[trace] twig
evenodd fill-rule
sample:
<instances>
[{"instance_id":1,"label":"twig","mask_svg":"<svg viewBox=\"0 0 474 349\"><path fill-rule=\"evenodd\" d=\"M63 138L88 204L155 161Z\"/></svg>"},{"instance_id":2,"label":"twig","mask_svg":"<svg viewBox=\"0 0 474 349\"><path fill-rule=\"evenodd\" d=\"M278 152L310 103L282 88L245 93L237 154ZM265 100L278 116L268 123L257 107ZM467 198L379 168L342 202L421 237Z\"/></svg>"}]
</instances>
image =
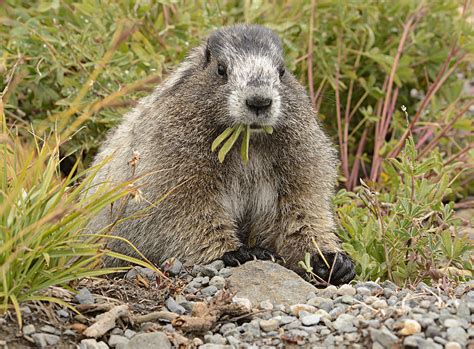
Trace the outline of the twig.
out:
<instances>
[{"instance_id":1,"label":"twig","mask_svg":"<svg viewBox=\"0 0 474 349\"><path fill-rule=\"evenodd\" d=\"M314 91L313 66L313 39L314 21L314 17L316 2L316 0L311 0L311 11L309 28L308 47L307 57L308 73L307 71L308 77L308 82L311 101L314 110L316 106L316 101Z\"/></svg>"}]
</instances>

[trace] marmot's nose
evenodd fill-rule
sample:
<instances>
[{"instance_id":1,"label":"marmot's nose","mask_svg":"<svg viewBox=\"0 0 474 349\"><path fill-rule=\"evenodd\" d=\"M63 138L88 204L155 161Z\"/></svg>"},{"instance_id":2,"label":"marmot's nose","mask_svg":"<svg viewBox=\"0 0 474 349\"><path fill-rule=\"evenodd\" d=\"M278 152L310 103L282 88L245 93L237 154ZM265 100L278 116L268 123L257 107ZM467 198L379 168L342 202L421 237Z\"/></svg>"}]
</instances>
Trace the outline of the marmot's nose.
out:
<instances>
[{"instance_id":1,"label":"marmot's nose","mask_svg":"<svg viewBox=\"0 0 474 349\"><path fill-rule=\"evenodd\" d=\"M261 113L269 109L272 103L272 99L267 97L260 96L256 95L258 96L253 96L246 99L246 104L249 109L257 114Z\"/></svg>"}]
</instances>

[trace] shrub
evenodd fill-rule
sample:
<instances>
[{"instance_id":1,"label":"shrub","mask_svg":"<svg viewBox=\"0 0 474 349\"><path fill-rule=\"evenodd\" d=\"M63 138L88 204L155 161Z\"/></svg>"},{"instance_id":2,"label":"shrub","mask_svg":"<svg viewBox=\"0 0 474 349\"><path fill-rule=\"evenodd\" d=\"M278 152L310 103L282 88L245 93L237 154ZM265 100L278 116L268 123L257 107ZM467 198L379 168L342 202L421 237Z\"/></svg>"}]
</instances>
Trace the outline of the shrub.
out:
<instances>
[{"instance_id":1,"label":"shrub","mask_svg":"<svg viewBox=\"0 0 474 349\"><path fill-rule=\"evenodd\" d=\"M399 158L386 160L383 165L389 179L383 188L376 188L372 182L363 183L354 193L342 189L334 200L342 227L340 234L344 242L343 247L353 258L357 265L357 277L364 280L388 279L400 285L417 283L423 281L430 283L434 280L445 279L457 280L472 277L472 263L470 259L473 248L466 237L461 237L458 230L460 221L454 217L453 202L444 203L451 191L450 187L458 174L456 163L446 164L438 152L431 153L422 160L417 160L418 154L414 140L410 137Z\"/></svg>"},{"instance_id":2,"label":"shrub","mask_svg":"<svg viewBox=\"0 0 474 349\"><path fill-rule=\"evenodd\" d=\"M43 120L54 121L59 112L72 106L76 109L72 116L76 117L85 111L90 110L89 118L78 123L85 125L63 149L64 154L85 152L87 162L91 159L106 130L116 124L125 110L139 97L182 59L187 50L217 26L239 22L262 23L274 29L282 37L289 67L307 86L314 106L338 141L342 164L342 181L347 189L355 188L361 175L376 181L387 174L382 174L381 160L398 155L409 132L413 133L421 157L439 145L447 157L460 153L460 160L472 159L472 142L466 136L473 124L463 116L473 101L462 94L463 79L457 78L459 74L469 75L469 63L473 62L473 29L467 19L470 14L469 1L465 1L463 12L459 0L407 1L344 1L334 0L303 2L230 1L211 3L200 1L150 2L146 1L106 2L102 0L62 1L43 1L33 6L29 1L7 0L1 17L0 38L6 44L0 50L0 72L9 69L17 62L19 71L14 82L17 93L8 97L7 116L11 121L39 123ZM408 129L400 105L413 106L413 118ZM473 189L471 181L463 180L470 185L469 190L456 185L455 192L460 197ZM91 84L80 100L76 99L84 84ZM455 144L446 137L458 136Z\"/></svg>"},{"instance_id":3,"label":"shrub","mask_svg":"<svg viewBox=\"0 0 474 349\"><path fill-rule=\"evenodd\" d=\"M19 303L29 301L48 301L70 306L63 301L51 295L51 288L85 277L102 275L123 270L119 268L96 268L100 264L102 256L108 255L153 268L149 264L107 250L103 246L106 230L92 234L85 234L85 228L90 218L116 200L126 196L130 193L130 183L124 183L112 189L100 186L94 194L86 198L83 196L99 167L94 167L73 176L72 172L67 178L62 178L59 169L59 161L58 140L54 137L40 137L34 133L30 143L26 143L7 130L0 99L0 120L2 124L0 136L0 314L13 306L21 325L21 315Z\"/></svg>"}]
</instances>

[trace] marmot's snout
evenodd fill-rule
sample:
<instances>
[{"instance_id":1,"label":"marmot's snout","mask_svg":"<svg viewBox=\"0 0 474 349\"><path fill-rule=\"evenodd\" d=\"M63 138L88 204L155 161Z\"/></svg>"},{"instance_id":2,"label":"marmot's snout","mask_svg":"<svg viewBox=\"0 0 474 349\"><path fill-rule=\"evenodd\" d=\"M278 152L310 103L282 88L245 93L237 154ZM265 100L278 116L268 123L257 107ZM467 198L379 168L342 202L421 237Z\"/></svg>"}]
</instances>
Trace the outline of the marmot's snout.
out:
<instances>
[{"instance_id":1,"label":"marmot's snout","mask_svg":"<svg viewBox=\"0 0 474 349\"><path fill-rule=\"evenodd\" d=\"M272 104L272 98L260 95L255 95L248 97L245 102L250 111L256 114L256 116L259 116L266 113L270 108Z\"/></svg>"}]
</instances>

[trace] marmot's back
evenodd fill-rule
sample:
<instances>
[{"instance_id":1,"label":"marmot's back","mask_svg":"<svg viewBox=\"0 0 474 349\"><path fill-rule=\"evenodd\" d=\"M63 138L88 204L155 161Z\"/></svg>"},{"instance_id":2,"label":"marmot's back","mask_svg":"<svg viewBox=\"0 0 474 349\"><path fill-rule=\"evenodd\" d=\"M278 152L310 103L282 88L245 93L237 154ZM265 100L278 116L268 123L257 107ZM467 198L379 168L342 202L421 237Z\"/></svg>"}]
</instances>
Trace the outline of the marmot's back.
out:
<instances>
[{"instance_id":1,"label":"marmot's back","mask_svg":"<svg viewBox=\"0 0 474 349\"><path fill-rule=\"evenodd\" d=\"M340 250L330 203L336 178L337 158L332 144L320 128L304 89L285 68L281 44L277 36L267 28L251 25L239 25L220 29L212 34L202 45L192 51L179 68L133 111L125 117L121 125L109 135L96 160L100 160L113 153L111 161L100 171L97 182L106 180L121 181L139 176L138 182L144 201L129 200L123 214L133 215L152 203L152 208L138 218L115 226L113 233L128 239L150 260L157 263L174 256L190 264L207 262L221 257L229 266L256 257L266 259L281 255L289 267L301 272L297 265L307 251L312 251L315 271L324 278L330 274L310 242L315 237L321 249L335 269L332 273L332 283L346 282L354 277L352 261ZM241 162L238 146L234 146L221 164L210 148L212 141L227 128L238 124L251 125L249 163L245 165ZM93 231L112 219L105 211L90 224ZM112 241L110 247L121 252L132 253L125 244ZM135 155L141 157L133 170L127 162ZM261 126L273 126L274 132L270 135L261 131Z\"/></svg>"}]
</instances>

